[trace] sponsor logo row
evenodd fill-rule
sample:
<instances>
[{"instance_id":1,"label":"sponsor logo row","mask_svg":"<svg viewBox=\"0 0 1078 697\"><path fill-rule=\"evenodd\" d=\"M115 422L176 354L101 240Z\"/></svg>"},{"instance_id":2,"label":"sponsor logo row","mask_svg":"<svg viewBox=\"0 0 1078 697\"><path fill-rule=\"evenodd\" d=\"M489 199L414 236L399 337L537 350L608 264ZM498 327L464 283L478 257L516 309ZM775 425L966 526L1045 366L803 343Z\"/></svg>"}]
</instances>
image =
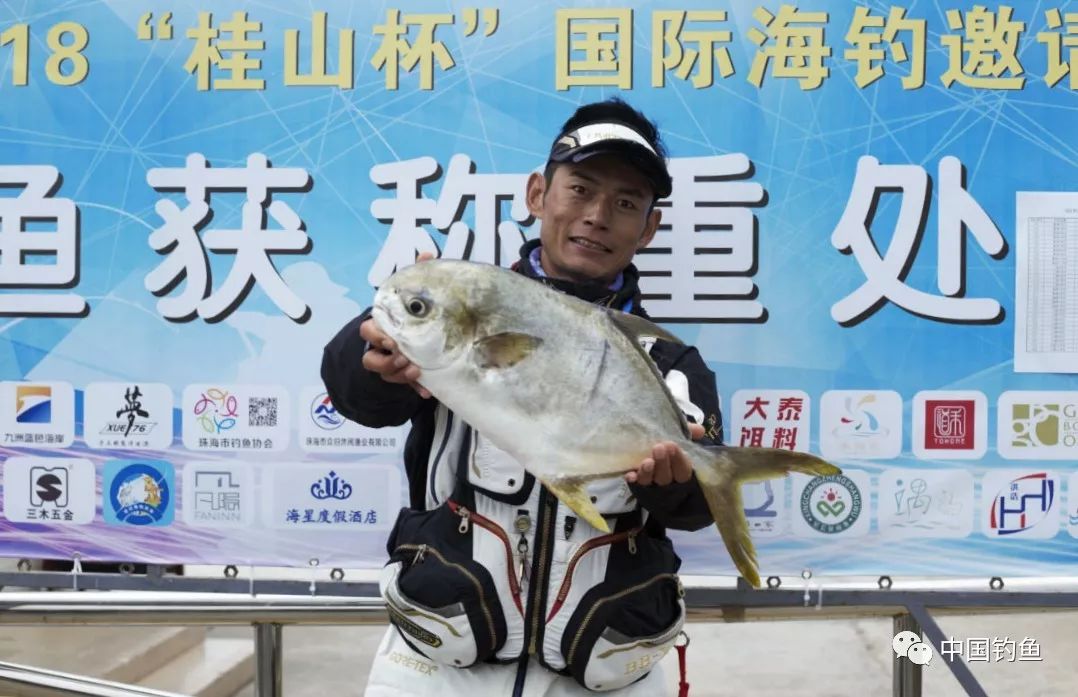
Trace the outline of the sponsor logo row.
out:
<instances>
[{"instance_id":1,"label":"sponsor logo row","mask_svg":"<svg viewBox=\"0 0 1078 697\"><path fill-rule=\"evenodd\" d=\"M904 401L898 392L887 390L835 390L824 392L819 401L819 450L826 459L893 459L903 453L904 425ZM996 404L996 446L1003 458L1019 460L1064 460L1078 458L1078 392L1056 391L1003 391ZM987 395L976 391L920 391L914 396L911 408L910 451L920 459L979 459L985 455L989 440L989 412ZM812 403L807 393L796 390L741 390L735 393L729 406L727 442L735 445L772 447L809 451Z\"/></svg>"},{"instance_id":2,"label":"sponsor logo row","mask_svg":"<svg viewBox=\"0 0 1078 697\"><path fill-rule=\"evenodd\" d=\"M816 477L795 474L790 478L791 496L787 502L785 480L776 480L744 486L743 498L750 529L756 538L791 534L802 537L862 536L872 532L891 538L964 538L977 531L992 539L1053 538L1064 523L1071 535L1078 538L1078 473L1071 474L1068 481L1069 502L1064 506L1060 476L1042 469L991 471L981 476L976 489L973 474L960 470L887 469L875 476L875 497L871 496L873 476L864 471L848 470L839 475Z\"/></svg>"},{"instance_id":3,"label":"sponsor logo row","mask_svg":"<svg viewBox=\"0 0 1078 697\"><path fill-rule=\"evenodd\" d=\"M358 529L388 529L400 505L400 478L395 466L370 463L359 465L302 465L278 464L260 468L260 482L256 483L254 466L239 462L191 462L184 465L179 482L172 463L160 459L108 460L103 463L100 488L97 484L94 462L79 458L9 457L3 464L3 517L12 522L85 526L99 519L110 526L165 527L179 520L193 527L246 527L258 524L271 528L305 530Z\"/></svg>"},{"instance_id":4,"label":"sponsor logo row","mask_svg":"<svg viewBox=\"0 0 1078 697\"><path fill-rule=\"evenodd\" d=\"M177 427L186 448L198 451L280 451L288 448L294 426L298 426L300 448L311 452L338 453L393 453L403 447L403 428L369 429L344 419L337 411L321 386L310 386L301 392L294 425L292 396L281 386L191 384L184 389L178 419L175 419L173 391L166 383L134 383L91 383L84 390L82 407L83 439L90 448L107 449L165 450L171 447ZM72 384L61 382L0 382L0 426L3 444L9 447L67 448L75 441L76 401Z\"/></svg>"},{"instance_id":5,"label":"sponsor logo row","mask_svg":"<svg viewBox=\"0 0 1078 697\"><path fill-rule=\"evenodd\" d=\"M291 530L387 529L399 507L400 479L396 466L376 464L330 466L277 464L260 468L260 481L256 483L254 466L239 462L191 462L184 465L179 483L172 463L162 460L109 460L103 463L100 488L92 461L77 458L10 457L3 465L3 517L13 522L68 525L90 524L100 517L106 524L121 526L170 526L178 519L191 526L224 528L256 526ZM1039 469L988 472L979 479L979 496L970 473L960 470L886 469L875 477L875 498L872 494L872 474L850 469L839 475L812 478L799 474L788 480L776 480L744 486L743 497L746 517L754 537L800 536L817 537L862 536L873 530L882 536L896 538L964 538L977 530L991 539L1052 538L1064 523L1071 535L1078 538L1078 472L1068 479L1069 503L1064 507L1060 477L1054 472Z\"/></svg>"}]
</instances>

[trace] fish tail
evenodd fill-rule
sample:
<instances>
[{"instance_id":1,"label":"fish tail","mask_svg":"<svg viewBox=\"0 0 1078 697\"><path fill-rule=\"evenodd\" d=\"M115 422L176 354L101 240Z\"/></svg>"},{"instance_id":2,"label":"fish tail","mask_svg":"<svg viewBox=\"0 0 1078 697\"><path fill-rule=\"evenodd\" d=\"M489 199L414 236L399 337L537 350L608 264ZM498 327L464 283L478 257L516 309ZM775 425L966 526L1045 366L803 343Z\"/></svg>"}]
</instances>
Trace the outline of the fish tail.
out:
<instances>
[{"instance_id":1,"label":"fish tail","mask_svg":"<svg viewBox=\"0 0 1078 697\"><path fill-rule=\"evenodd\" d=\"M694 458L696 476L726 548L741 576L754 587L761 586L755 549L749 532L740 490L742 484L785 476L791 472L820 476L840 474L839 468L811 454L771 448L738 448L718 446L699 448L701 455Z\"/></svg>"}]
</instances>

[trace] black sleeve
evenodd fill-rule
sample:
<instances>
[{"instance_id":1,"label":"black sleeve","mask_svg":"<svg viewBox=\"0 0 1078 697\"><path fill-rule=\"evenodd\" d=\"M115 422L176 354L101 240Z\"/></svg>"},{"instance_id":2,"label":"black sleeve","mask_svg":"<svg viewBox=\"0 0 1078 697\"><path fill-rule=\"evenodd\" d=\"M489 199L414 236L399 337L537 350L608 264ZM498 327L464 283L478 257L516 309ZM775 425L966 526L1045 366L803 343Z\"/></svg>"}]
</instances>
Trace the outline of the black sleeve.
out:
<instances>
[{"instance_id":1,"label":"black sleeve","mask_svg":"<svg viewBox=\"0 0 1078 697\"><path fill-rule=\"evenodd\" d=\"M343 327L324 348L321 370L321 377L333 404L340 414L353 421L372 428L401 425L409 420L418 410L423 400L410 386L386 382L379 375L363 368L362 357L369 347L368 343L360 337L359 326L371 316L369 309Z\"/></svg>"},{"instance_id":2,"label":"black sleeve","mask_svg":"<svg viewBox=\"0 0 1078 697\"><path fill-rule=\"evenodd\" d=\"M698 530L711 525L714 521L695 475L686 483L675 483L664 486L643 486L632 484L631 488L641 506L647 510L655 521L664 527L683 530ZM714 372L709 369L696 349L681 347L682 351L674 359L669 368L659 367L665 375L670 370L678 370L688 378L690 400L704 413L705 436L697 442L703 445L721 445L723 438L722 421Z\"/></svg>"}]
</instances>

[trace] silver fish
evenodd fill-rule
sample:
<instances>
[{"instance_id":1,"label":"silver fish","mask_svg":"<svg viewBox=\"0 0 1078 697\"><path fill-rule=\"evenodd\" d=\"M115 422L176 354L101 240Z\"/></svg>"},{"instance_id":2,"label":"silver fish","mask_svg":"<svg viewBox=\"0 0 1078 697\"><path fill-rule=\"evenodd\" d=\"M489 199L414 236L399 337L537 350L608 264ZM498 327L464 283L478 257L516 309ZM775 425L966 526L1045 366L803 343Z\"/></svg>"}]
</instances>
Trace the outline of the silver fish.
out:
<instances>
[{"instance_id":1,"label":"silver fish","mask_svg":"<svg viewBox=\"0 0 1078 697\"><path fill-rule=\"evenodd\" d=\"M673 441L687 454L726 547L742 577L758 588L759 573L740 493L740 484L783 476L792 471L821 476L840 473L838 468L812 455L778 449L701 446L690 439L687 421L653 362L640 345L641 336L680 342L677 336L642 318L592 305L498 266L451 260L425 261L397 272L376 293L372 314L378 326L397 343L401 353L421 369L420 383L452 411L519 462L582 519L605 533L610 528L585 491L585 483L595 479L621 476L649 457L656 442Z\"/></svg>"}]
</instances>

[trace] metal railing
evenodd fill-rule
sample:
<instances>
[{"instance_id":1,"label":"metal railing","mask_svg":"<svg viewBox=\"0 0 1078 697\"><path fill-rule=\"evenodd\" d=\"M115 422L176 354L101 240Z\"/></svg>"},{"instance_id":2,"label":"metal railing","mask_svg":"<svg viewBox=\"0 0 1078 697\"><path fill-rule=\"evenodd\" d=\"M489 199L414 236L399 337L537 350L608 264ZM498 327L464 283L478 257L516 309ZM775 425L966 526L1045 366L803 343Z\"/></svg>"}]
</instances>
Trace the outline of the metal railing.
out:
<instances>
[{"instance_id":1,"label":"metal railing","mask_svg":"<svg viewBox=\"0 0 1078 697\"><path fill-rule=\"evenodd\" d=\"M255 631L255 691L258 697L280 697L282 685L282 628L286 625L345 625L386 624L387 617L382 599L372 594L371 584L341 584L333 590L355 593L363 589L367 595L259 595L236 593L197 593L172 591L0 592L0 625L251 625ZM1078 592L1019 592L954 590L938 591L892 589L881 582L879 589L806 586L802 589L775 587L764 590L724 587L686 588L687 621L736 621L774 619L824 619L876 617L894 617L894 629L924 633L939 651L945 637L931 614L968 614L972 612L1027 612L1078 608ZM20 666L12 666L8 672L0 672L0 687L31 684L44 691L14 693L20 695L58 694L124 696L169 694ZM917 697L921 694L920 666L895 660L894 696ZM947 664L970 696L986 694L960 657ZM63 688L50 688L46 680L68 679ZM89 691L106 684L113 692Z\"/></svg>"},{"instance_id":2,"label":"metal railing","mask_svg":"<svg viewBox=\"0 0 1078 697\"><path fill-rule=\"evenodd\" d=\"M100 697L185 697L179 694L135 686L78 675L0 661L0 687L4 688L4 694L13 697L52 697L66 695L76 695Z\"/></svg>"}]
</instances>

